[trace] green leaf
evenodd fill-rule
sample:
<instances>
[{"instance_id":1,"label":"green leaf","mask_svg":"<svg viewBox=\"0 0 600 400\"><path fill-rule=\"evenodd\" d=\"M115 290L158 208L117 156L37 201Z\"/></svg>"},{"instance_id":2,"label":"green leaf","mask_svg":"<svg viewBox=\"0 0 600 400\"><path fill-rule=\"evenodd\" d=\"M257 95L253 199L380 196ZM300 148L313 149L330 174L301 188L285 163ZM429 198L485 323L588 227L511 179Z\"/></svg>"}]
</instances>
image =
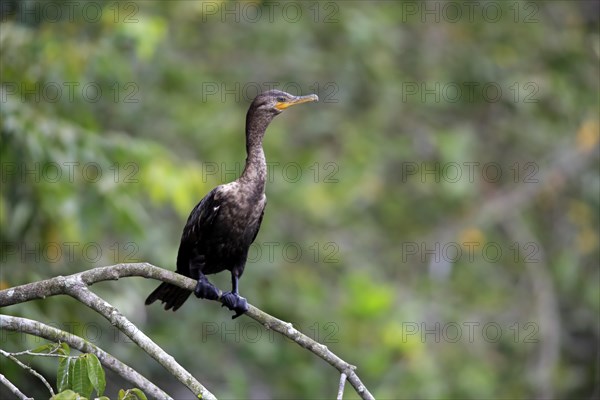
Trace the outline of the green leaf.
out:
<instances>
[{"instance_id":1,"label":"green leaf","mask_svg":"<svg viewBox=\"0 0 600 400\"><path fill-rule=\"evenodd\" d=\"M48 353L52 351L55 347L55 344L53 343L49 343L40 346L30 351L30 352L35 353Z\"/></svg>"},{"instance_id":2,"label":"green leaf","mask_svg":"<svg viewBox=\"0 0 600 400\"><path fill-rule=\"evenodd\" d=\"M102 395L105 389L106 385L105 377L105 373L99 360L94 354L86 354L87 368L89 379L93 387L96 391L98 396Z\"/></svg>"},{"instance_id":3,"label":"green leaf","mask_svg":"<svg viewBox=\"0 0 600 400\"><path fill-rule=\"evenodd\" d=\"M51 397L51 400L81 400L81 396L77 393L71 390L64 390L66 391L62 391Z\"/></svg>"},{"instance_id":4,"label":"green leaf","mask_svg":"<svg viewBox=\"0 0 600 400\"><path fill-rule=\"evenodd\" d=\"M121 400L147 400L147 398L144 393L140 389L136 388L132 388L134 389L129 389L125 392L122 388L119 392L119 396L118 399Z\"/></svg>"},{"instance_id":5,"label":"green leaf","mask_svg":"<svg viewBox=\"0 0 600 400\"><path fill-rule=\"evenodd\" d=\"M61 342L58 347L57 349L57 353L60 355L69 356L70 354L70 348L67 343Z\"/></svg>"},{"instance_id":6,"label":"green leaf","mask_svg":"<svg viewBox=\"0 0 600 400\"><path fill-rule=\"evenodd\" d=\"M143 391L138 388L132 388L134 389L130 389L129 391L136 396L138 400L147 400L147 398L143 392Z\"/></svg>"},{"instance_id":7,"label":"green leaf","mask_svg":"<svg viewBox=\"0 0 600 400\"><path fill-rule=\"evenodd\" d=\"M69 388L73 388L73 380L75 368L75 360L73 359L71 359L69 363L69 370L68 374L67 387Z\"/></svg>"},{"instance_id":8,"label":"green leaf","mask_svg":"<svg viewBox=\"0 0 600 400\"><path fill-rule=\"evenodd\" d=\"M75 360L75 364L73 374L73 380L72 389L86 397L90 397L93 389L92 385L90 381L88 371L86 357L87 359L88 354L83 354Z\"/></svg>"},{"instance_id":9,"label":"green leaf","mask_svg":"<svg viewBox=\"0 0 600 400\"><path fill-rule=\"evenodd\" d=\"M69 376L70 364L71 358L59 358L57 376L57 383L56 381L57 390L60 392L64 391L69 388Z\"/></svg>"}]
</instances>

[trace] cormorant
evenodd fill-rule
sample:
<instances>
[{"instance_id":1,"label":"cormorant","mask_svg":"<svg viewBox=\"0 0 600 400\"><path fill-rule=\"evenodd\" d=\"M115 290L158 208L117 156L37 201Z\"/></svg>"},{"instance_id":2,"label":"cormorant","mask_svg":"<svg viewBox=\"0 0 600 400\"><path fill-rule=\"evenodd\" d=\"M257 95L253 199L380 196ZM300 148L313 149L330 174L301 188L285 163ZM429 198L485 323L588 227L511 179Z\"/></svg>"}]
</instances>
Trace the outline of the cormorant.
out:
<instances>
[{"instance_id":1,"label":"cormorant","mask_svg":"<svg viewBox=\"0 0 600 400\"><path fill-rule=\"evenodd\" d=\"M272 119L288 107L307 102L318 101L318 97L313 94L305 96L295 96L279 90L271 90L260 94L253 101L246 115L246 147L247 155L245 167L240 177L235 181L217 186L202 199L192 211L184 228L178 253L176 273L198 280L194 293L197 297L215 300L219 298L219 290L204 276L227 270L231 272L232 290L222 294L221 300L223 305L236 312L234 319L248 310L247 300L240 296L238 282L244 270L249 248L257 236L262 220L266 203L265 188L267 169L262 143L265 132ZM165 309L177 310L187 299L192 292L168 283L163 283L152 292L145 301L146 306L158 300L165 304Z\"/></svg>"}]
</instances>

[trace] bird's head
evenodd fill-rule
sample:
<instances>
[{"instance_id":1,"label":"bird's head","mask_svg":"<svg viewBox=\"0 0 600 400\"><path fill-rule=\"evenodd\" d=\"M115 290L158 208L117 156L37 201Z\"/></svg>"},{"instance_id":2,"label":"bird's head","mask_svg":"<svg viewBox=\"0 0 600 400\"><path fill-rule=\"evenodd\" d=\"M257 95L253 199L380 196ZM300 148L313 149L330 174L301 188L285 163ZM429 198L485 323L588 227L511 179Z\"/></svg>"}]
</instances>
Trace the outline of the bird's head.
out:
<instances>
[{"instance_id":1,"label":"bird's head","mask_svg":"<svg viewBox=\"0 0 600 400\"><path fill-rule=\"evenodd\" d=\"M279 114L284 110L289 107L299 104L318 101L318 96L314 94L303 96L295 96L279 90L269 90L258 95L254 100L250 108L253 109L257 112L272 114L274 116Z\"/></svg>"}]
</instances>

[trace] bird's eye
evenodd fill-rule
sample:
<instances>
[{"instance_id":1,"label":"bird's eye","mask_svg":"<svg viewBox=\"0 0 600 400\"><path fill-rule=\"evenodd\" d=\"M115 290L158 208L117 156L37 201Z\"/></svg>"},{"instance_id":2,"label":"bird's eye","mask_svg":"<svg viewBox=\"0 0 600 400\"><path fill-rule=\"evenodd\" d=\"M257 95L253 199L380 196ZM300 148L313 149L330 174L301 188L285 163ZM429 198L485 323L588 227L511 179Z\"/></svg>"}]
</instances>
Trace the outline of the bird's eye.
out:
<instances>
[{"instance_id":1,"label":"bird's eye","mask_svg":"<svg viewBox=\"0 0 600 400\"><path fill-rule=\"evenodd\" d=\"M280 96L276 98L277 102L285 102L286 100L284 97Z\"/></svg>"}]
</instances>

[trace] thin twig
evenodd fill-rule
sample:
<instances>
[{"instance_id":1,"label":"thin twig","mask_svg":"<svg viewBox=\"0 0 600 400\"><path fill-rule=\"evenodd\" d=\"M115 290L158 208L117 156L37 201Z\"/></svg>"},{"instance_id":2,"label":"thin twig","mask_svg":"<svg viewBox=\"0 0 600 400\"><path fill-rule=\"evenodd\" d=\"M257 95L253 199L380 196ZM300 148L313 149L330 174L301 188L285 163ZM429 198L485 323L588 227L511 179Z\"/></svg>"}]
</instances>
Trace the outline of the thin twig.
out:
<instances>
[{"instance_id":1,"label":"thin twig","mask_svg":"<svg viewBox=\"0 0 600 400\"><path fill-rule=\"evenodd\" d=\"M32 356L43 357L66 358L78 358L75 356L68 356L59 354L47 353L36 353L29 350L19 352L13 353L14 352L8 353L14 356L28 355Z\"/></svg>"},{"instance_id":2,"label":"thin twig","mask_svg":"<svg viewBox=\"0 0 600 400\"><path fill-rule=\"evenodd\" d=\"M16 304L36 299L42 299L52 295L67 294L77 297L85 287L101 281L116 280L123 277L138 276L160 280L193 291L196 285L195 281L182 275L145 263L131 263L95 268L65 277L61 276L0 291L0 307ZM355 367L341 359L326 347L298 331L289 323L280 320L249 304L249 310L245 315L255 320L267 328L278 332L292 340L302 347L312 352L346 375L348 380L362 399L375 399L354 371ZM116 312L115 308L98 297L96 300L90 302L100 301L98 309L103 309L110 313ZM141 333L135 326L125 319L124 324L124 333ZM103 315L113 323L112 314ZM165 355L158 358L168 357L169 361L173 358L160 350ZM115 321L125 318L119 313ZM161 349L149 340L156 348Z\"/></svg>"},{"instance_id":3,"label":"thin twig","mask_svg":"<svg viewBox=\"0 0 600 400\"><path fill-rule=\"evenodd\" d=\"M76 335L30 319L5 315L0 318L0 329L16 332L21 332L39 337L55 342L62 342L67 343L70 347L78 350L83 353L91 353L96 355L103 365L128 381L133 385L141 390L147 395L154 398L172 400L167 394L131 367L123 363L111 355L100 348Z\"/></svg>"},{"instance_id":4,"label":"thin twig","mask_svg":"<svg viewBox=\"0 0 600 400\"><path fill-rule=\"evenodd\" d=\"M343 398L345 384L347 377L345 373L341 373L340 378L339 387L338 389L337 400L342 400Z\"/></svg>"},{"instance_id":5,"label":"thin twig","mask_svg":"<svg viewBox=\"0 0 600 400\"><path fill-rule=\"evenodd\" d=\"M34 400L34 399L25 395L11 382L7 379L4 375L0 374L0 382L8 388L12 394L13 394L20 400Z\"/></svg>"},{"instance_id":6,"label":"thin twig","mask_svg":"<svg viewBox=\"0 0 600 400\"><path fill-rule=\"evenodd\" d=\"M0 354L8 358L27 371L39 379L47 388L53 397L55 394L51 386L43 376L33 369L23 363L11 354L1 349L0 350Z\"/></svg>"}]
</instances>

